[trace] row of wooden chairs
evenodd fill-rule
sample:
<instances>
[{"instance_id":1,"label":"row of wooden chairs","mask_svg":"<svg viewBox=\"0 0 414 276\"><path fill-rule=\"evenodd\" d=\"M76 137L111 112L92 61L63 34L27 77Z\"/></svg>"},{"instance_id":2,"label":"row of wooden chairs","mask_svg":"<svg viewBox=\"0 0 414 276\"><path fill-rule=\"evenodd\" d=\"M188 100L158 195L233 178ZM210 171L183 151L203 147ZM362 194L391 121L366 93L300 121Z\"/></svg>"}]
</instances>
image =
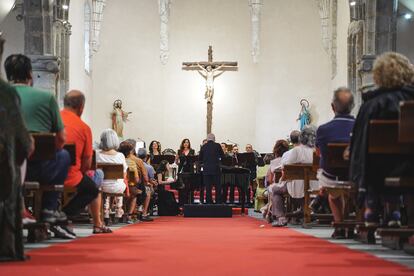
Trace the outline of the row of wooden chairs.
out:
<instances>
[{"instance_id":1,"label":"row of wooden chairs","mask_svg":"<svg viewBox=\"0 0 414 276\"><path fill-rule=\"evenodd\" d=\"M326 161L331 171L335 171L335 174L341 176L344 180L338 181L337 186L333 187L328 187L328 192L334 190L345 198L346 205L345 212L345 220L340 223L333 223L334 228L346 228L350 234L357 230L356 239L369 243L375 243L375 233L381 235L383 244L392 248L402 248L408 241L410 237L414 242L414 229L404 227L400 229L383 229L369 228L365 227L362 218L362 210L359 210L355 200L357 189L350 181L346 181L349 170L349 161L344 159L343 154L349 144L337 143L328 144L328 156ZM369 130L368 154L374 156L379 154L384 155L389 155L414 158L414 102L401 102L400 116L399 120L374 120L370 121ZM318 158L315 155L313 164L294 164L284 166L285 174L287 180L303 179L305 184L304 189L305 196L304 211L304 225L311 223L311 211L309 205L311 196L315 191L310 190L310 181L315 180L319 162ZM383 180L385 185L398 191L402 189L406 190L410 189L414 192L414 177L390 177ZM355 218L350 219L349 214L351 209L356 212ZM410 216L409 221L414 219Z\"/></svg>"}]
</instances>

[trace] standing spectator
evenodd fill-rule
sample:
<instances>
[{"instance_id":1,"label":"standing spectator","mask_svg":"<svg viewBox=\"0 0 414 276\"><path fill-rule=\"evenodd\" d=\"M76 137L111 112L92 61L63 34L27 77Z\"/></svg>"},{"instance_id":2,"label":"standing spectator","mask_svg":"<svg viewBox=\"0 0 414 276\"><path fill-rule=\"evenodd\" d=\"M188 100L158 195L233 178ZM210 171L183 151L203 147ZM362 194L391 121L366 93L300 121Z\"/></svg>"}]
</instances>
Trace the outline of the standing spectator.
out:
<instances>
[{"instance_id":1,"label":"standing spectator","mask_svg":"<svg viewBox=\"0 0 414 276\"><path fill-rule=\"evenodd\" d=\"M64 127L56 100L52 93L32 87L33 83L31 62L29 58L20 54L16 54L8 57L5 62L5 67L7 78L14 86L21 99L21 108L26 125L29 131L35 133L55 133L57 152L54 160L42 161L29 161L27 165L27 171L26 180L31 181L36 181L46 185L59 185L63 184L66 178L70 164L70 157L67 151L63 149L65 142L65 136ZM57 192L44 192L42 200L42 220L46 222L53 223L66 220L67 218L64 212L58 211L58 201L60 194Z\"/></svg>"},{"instance_id":2,"label":"standing spectator","mask_svg":"<svg viewBox=\"0 0 414 276\"><path fill-rule=\"evenodd\" d=\"M64 108L61 112L62 119L65 127L67 143L71 143L76 145L76 165L70 167L67 179L64 184L68 187L76 187L76 193L69 203L64 207L63 211L69 216L77 216L83 208L89 204L93 222L93 233L111 233L112 231L103 225L100 214L101 204L101 195L96 184L86 173L91 168L93 151L92 146L92 133L90 128L86 123L82 121L81 116L83 112L85 103L85 98L82 92L76 90L72 90L65 95L64 100Z\"/></svg>"}]
</instances>

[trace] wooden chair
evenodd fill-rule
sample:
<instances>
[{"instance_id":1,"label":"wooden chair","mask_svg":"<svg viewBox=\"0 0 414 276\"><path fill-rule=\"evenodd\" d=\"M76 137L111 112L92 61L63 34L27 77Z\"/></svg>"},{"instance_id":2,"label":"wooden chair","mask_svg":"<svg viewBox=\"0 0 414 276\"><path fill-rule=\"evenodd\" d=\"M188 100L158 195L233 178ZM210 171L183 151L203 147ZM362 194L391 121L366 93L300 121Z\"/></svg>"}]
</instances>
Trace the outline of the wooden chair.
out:
<instances>
[{"instance_id":1,"label":"wooden chair","mask_svg":"<svg viewBox=\"0 0 414 276\"><path fill-rule=\"evenodd\" d=\"M35 150L33 154L30 159L30 161L44 161L51 160L55 159L56 153L56 135L53 133L33 133L32 135L34 139L35 146ZM33 196L33 214L36 220L40 221L41 207L42 198L43 192L56 189L59 191L62 185L55 185L58 187L50 187L43 185L36 181L25 181L23 184L26 190L30 191Z\"/></svg>"},{"instance_id":2,"label":"wooden chair","mask_svg":"<svg viewBox=\"0 0 414 276\"><path fill-rule=\"evenodd\" d=\"M102 170L104 174L104 178L105 180L109 180L124 179L124 171L123 164L103 163L96 163L97 168ZM125 193L109 193L102 191L102 202L101 215L102 221L104 218L104 204L106 197L123 197Z\"/></svg>"},{"instance_id":3,"label":"wooden chair","mask_svg":"<svg viewBox=\"0 0 414 276\"><path fill-rule=\"evenodd\" d=\"M399 142L402 143L414 143L414 101L406 101L400 103L400 108L399 129Z\"/></svg>"},{"instance_id":4,"label":"wooden chair","mask_svg":"<svg viewBox=\"0 0 414 276\"><path fill-rule=\"evenodd\" d=\"M304 182L304 226L308 225L311 221L311 211L309 207L310 201L310 180L316 180L316 173L313 164L292 164L283 166L285 180L289 181L298 180L303 180Z\"/></svg>"},{"instance_id":5,"label":"wooden chair","mask_svg":"<svg viewBox=\"0 0 414 276\"><path fill-rule=\"evenodd\" d=\"M63 200L62 205L65 206L71 199L75 194L76 192L76 187L69 187L65 186L64 189L63 196ZM68 151L70 158L71 162L71 166L75 166L76 164L76 144L65 144L64 147L65 150Z\"/></svg>"},{"instance_id":6,"label":"wooden chair","mask_svg":"<svg viewBox=\"0 0 414 276\"><path fill-rule=\"evenodd\" d=\"M76 165L76 144L66 144L65 146L64 144L64 148L67 152L68 151L70 158L71 162L71 166L72 166Z\"/></svg>"},{"instance_id":7,"label":"wooden chair","mask_svg":"<svg viewBox=\"0 0 414 276\"><path fill-rule=\"evenodd\" d=\"M414 110L413 109L413 104L411 103L401 103L401 111L400 120L371 120L369 128L369 138L368 153L375 156L377 154L397 156L414 158L414 143L411 139L413 130L406 128L412 126ZM384 246L396 249L402 248L404 243L407 243L410 236L414 235L414 229L401 228L399 229L378 229L377 232L381 237L382 243ZM388 177L383 181L386 187L398 190L410 190L414 191L414 181L413 177ZM407 219L411 220L414 218L409 218Z\"/></svg>"},{"instance_id":8,"label":"wooden chair","mask_svg":"<svg viewBox=\"0 0 414 276\"><path fill-rule=\"evenodd\" d=\"M332 182L332 186L324 187L329 193L333 193L342 197L343 197L345 203L344 214L344 221L340 222L333 222L332 225L335 229L341 228L346 230L347 238L354 238L355 229L359 225L363 225L362 219L356 205L355 199L356 191L356 186L348 180L349 176L349 160L344 160L344 153L349 145L348 143L329 143L327 146L327 159L325 160L328 170L338 177L338 180ZM356 219L350 219L351 206L354 207L357 214Z\"/></svg>"},{"instance_id":9,"label":"wooden chair","mask_svg":"<svg viewBox=\"0 0 414 276\"><path fill-rule=\"evenodd\" d=\"M31 243L44 240L48 238L47 232L49 227L47 223L40 223L41 215L41 206L43 193L49 191L63 191L63 185L56 185L52 186L42 185L36 181L25 181L23 184L25 195L25 200L27 204L31 199L31 204L33 208L33 214L37 221L37 223L25 225L24 228L28 230L28 234L27 241ZM35 150L29 161L41 161L54 160L56 155L56 135L53 133L33 133L32 135L34 140ZM29 206L30 204L25 205Z\"/></svg>"}]
</instances>

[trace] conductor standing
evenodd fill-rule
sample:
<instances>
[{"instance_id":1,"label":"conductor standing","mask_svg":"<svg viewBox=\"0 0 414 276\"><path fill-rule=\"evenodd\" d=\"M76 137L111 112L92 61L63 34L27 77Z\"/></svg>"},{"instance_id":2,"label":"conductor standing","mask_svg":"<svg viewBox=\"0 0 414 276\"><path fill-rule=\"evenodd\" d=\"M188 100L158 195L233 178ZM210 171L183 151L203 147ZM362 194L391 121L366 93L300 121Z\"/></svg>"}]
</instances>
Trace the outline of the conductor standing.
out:
<instances>
[{"instance_id":1,"label":"conductor standing","mask_svg":"<svg viewBox=\"0 0 414 276\"><path fill-rule=\"evenodd\" d=\"M215 203L217 204L221 203L222 198L221 195L221 177L220 164L221 160L224 156L224 152L219 144L215 142L215 135L211 133L207 135L207 143L203 145L200 151L199 158L203 165L203 183L206 188L206 201L209 205L213 203L212 196L212 190L213 184L215 187Z\"/></svg>"}]
</instances>

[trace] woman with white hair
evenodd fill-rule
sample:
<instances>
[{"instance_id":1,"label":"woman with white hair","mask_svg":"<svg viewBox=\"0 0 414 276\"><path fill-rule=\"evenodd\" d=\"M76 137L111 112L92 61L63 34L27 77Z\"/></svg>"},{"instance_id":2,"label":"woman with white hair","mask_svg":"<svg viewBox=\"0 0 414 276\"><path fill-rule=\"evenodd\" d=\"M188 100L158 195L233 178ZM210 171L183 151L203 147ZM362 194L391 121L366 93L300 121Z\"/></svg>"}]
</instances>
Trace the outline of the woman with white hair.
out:
<instances>
[{"instance_id":1,"label":"woman with white hair","mask_svg":"<svg viewBox=\"0 0 414 276\"><path fill-rule=\"evenodd\" d=\"M384 219L385 226L394 227L400 225L400 214L398 210L399 194L392 190L389 190L384 187L384 178L389 177L414 176L414 162L410 156L377 155L373 158L368 153L369 121L375 119L396 120L399 118L400 104L403 101L414 100L414 67L406 56L393 52L389 52L381 55L375 61L373 71L373 78L375 83L378 88L362 95L363 101L356 119L351 139L350 158L350 172L351 180L359 187L359 203L366 203L365 219L368 224L375 224L379 222L379 217L380 211L379 206L385 203L388 213ZM405 192L401 188L398 192ZM379 202L381 197L383 202Z\"/></svg>"},{"instance_id":2,"label":"woman with white hair","mask_svg":"<svg viewBox=\"0 0 414 276\"><path fill-rule=\"evenodd\" d=\"M102 184L102 191L109 193L122 193L125 191L126 187L125 181L127 168L128 168L125 157L121 152L117 152L119 145L119 140L117 135L115 131L111 129L105 129L102 133L100 137L100 142L99 149L96 153L96 159L97 163L105 163L122 164L124 169L124 179L105 179ZM123 197L116 197L115 224L121 218L124 212L122 208L123 204ZM106 222L109 222L110 202L110 197L107 197L104 204L104 218Z\"/></svg>"},{"instance_id":3,"label":"woman with white hair","mask_svg":"<svg viewBox=\"0 0 414 276\"><path fill-rule=\"evenodd\" d=\"M302 200L304 196L304 181L302 180L285 181L284 178L283 166L285 165L298 163L309 164L313 162L313 154L315 149L316 131L316 126L309 125L304 127L300 134L299 139L300 144L299 144L290 150L284 153L281 160L282 170L282 176L279 182L273 186L271 191L272 215L275 219L271 225L275 227L282 227L287 225L287 220L284 206L283 195L287 193L293 198Z\"/></svg>"}]
</instances>

